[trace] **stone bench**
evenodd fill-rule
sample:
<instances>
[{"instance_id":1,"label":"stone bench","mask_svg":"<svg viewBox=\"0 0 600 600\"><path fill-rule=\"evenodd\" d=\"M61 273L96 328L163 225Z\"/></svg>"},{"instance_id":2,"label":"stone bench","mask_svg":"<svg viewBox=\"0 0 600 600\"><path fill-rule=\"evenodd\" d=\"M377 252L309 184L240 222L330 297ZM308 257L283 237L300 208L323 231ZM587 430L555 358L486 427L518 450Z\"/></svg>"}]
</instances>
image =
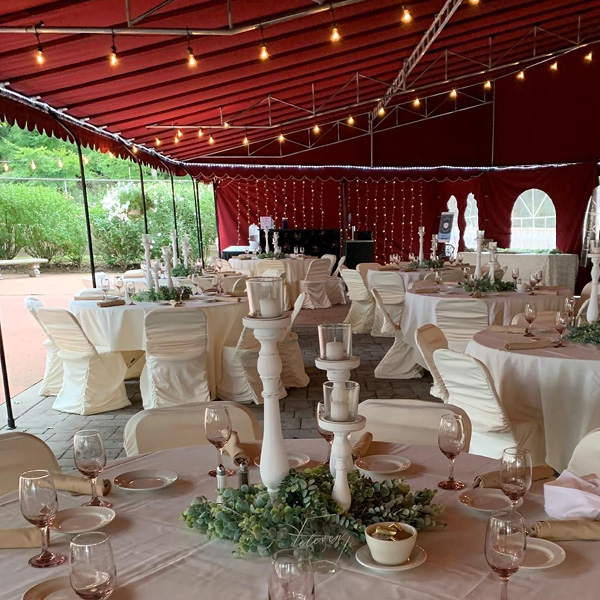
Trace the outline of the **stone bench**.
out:
<instances>
[{"instance_id":1,"label":"stone bench","mask_svg":"<svg viewBox=\"0 0 600 600\"><path fill-rule=\"evenodd\" d=\"M14 258L16 259L4 260L0 260L0 269L5 266L12 266L27 265L29 277L39 277L41 273L40 272L40 265L43 264L48 263L48 259L42 258ZM2 278L2 274L0 270L0 279Z\"/></svg>"}]
</instances>

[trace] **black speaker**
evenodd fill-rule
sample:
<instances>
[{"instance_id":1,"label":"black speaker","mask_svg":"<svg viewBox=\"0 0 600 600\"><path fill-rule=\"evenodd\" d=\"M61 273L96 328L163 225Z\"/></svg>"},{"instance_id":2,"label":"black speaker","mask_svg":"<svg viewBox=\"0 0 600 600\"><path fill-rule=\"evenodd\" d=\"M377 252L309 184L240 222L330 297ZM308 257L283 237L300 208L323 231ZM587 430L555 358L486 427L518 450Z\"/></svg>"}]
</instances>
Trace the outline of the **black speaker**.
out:
<instances>
[{"instance_id":1,"label":"black speaker","mask_svg":"<svg viewBox=\"0 0 600 600\"><path fill-rule=\"evenodd\" d=\"M355 233L354 239L357 240L372 240L372 232L370 231L360 231L356 230Z\"/></svg>"},{"instance_id":2,"label":"black speaker","mask_svg":"<svg viewBox=\"0 0 600 600\"><path fill-rule=\"evenodd\" d=\"M369 239L370 240L347 240L345 251L346 257L346 261L345 263L348 268L355 269L357 264L365 262L374 262L374 241Z\"/></svg>"}]
</instances>

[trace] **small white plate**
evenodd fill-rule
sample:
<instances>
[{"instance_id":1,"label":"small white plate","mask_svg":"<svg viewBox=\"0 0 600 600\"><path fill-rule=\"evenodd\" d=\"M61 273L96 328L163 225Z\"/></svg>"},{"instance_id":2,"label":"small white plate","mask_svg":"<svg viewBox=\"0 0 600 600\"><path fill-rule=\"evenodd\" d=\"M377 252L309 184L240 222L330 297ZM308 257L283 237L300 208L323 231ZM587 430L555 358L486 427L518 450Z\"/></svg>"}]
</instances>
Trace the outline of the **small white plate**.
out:
<instances>
[{"instance_id":1,"label":"small white plate","mask_svg":"<svg viewBox=\"0 0 600 600\"><path fill-rule=\"evenodd\" d=\"M501 490L493 488L474 488L462 492L457 498L458 502L470 508L484 512L491 512L509 507L511 503L509 499ZM522 497L515 506L518 507L524 503Z\"/></svg>"},{"instance_id":2,"label":"small white plate","mask_svg":"<svg viewBox=\"0 0 600 600\"><path fill-rule=\"evenodd\" d=\"M115 518L116 514L114 510L104 507L85 506L76 508L66 509L58 511L52 524L52 528L60 533L75 534L94 531L103 528Z\"/></svg>"},{"instance_id":3,"label":"small white plate","mask_svg":"<svg viewBox=\"0 0 600 600\"><path fill-rule=\"evenodd\" d=\"M298 452L288 452L289 468L292 469L297 469L302 467L309 463L311 459L308 455ZM254 463L256 466L260 466L260 456L255 458Z\"/></svg>"},{"instance_id":4,"label":"small white plate","mask_svg":"<svg viewBox=\"0 0 600 600\"><path fill-rule=\"evenodd\" d=\"M355 556L357 561L362 565L370 569L385 572L392 572L409 570L419 566L427 560L427 555L424 549L417 545L416 544L407 562L398 565L390 566L378 563L373 559L367 544L356 550Z\"/></svg>"},{"instance_id":5,"label":"small white plate","mask_svg":"<svg viewBox=\"0 0 600 600\"><path fill-rule=\"evenodd\" d=\"M361 472L370 473L381 475L396 473L408 469L411 464L410 460L402 456L384 455L371 455L356 460L355 465Z\"/></svg>"},{"instance_id":6,"label":"small white plate","mask_svg":"<svg viewBox=\"0 0 600 600\"><path fill-rule=\"evenodd\" d=\"M167 487L174 483L178 477L175 472L168 470L145 469L132 471L120 474L114 478L114 484L125 490L139 492L159 490Z\"/></svg>"},{"instance_id":7,"label":"small white plate","mask_svg":"<svg viewBox=\"0 0 600 600\"><path fill-rule=\"evenodd\" d=\"M21 600L79 600L79 598L72 589L69 576L64 576L43 581L26 591Z\"/></svg>"},{"instance_id":8,"label":"small white plate","mask_svg":"<svg viewBox=\"0 0 600 600\"><path fill-rule=\"evenodd\" d=\"M548 540L528 537L527 539L525 560L521 568L523 570L536 570L552 568L559 565L565 560L566 554L563 548L557 544Z\"/></svg>"}]
</instances>

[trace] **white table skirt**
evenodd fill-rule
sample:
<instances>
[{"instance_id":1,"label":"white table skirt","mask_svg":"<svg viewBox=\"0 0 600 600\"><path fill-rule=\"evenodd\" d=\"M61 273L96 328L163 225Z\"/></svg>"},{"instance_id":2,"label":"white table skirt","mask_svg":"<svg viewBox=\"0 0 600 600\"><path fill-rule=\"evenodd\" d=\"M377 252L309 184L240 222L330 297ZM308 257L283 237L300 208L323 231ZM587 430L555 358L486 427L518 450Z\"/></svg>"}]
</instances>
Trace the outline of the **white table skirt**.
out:
<instances>
[{"instance_id":1,"label":"white table skirt","mask_svg":"<svg viewBox=\"0 0 600 600\"><path fill-rule=\"evenodd\" d=\"M215 481L204 473L216 463L216 453L212 446L170 450L117 461L102 475L112 478L128 469L167 468L178 472L179 480L169 488L158 492L130 493L114 488L109 497L118 516L104 530L110 537L116 560L118 588L112 596L113 600L187 600L194 599L253 600L266 599L270 560L252 555L243 559L232 558L233 543L220 540L207 541L203 535L187 528L180 515L195 496L204 495L214 500ZM337 573L315 574L316 598L424 600L492 600L500 596L500 581L487 565L483 551L487 518L485 514L473 511L456 503L457 493L439 490L436 501L446 505L444 516L447 526L445 530L419 534L418 542L427 552L427 561L416 569L398 573L379 573L360 566L353 557L342 560ZM584 600L597 600L597 566L600 560L600 542L567 542L562 544L568 556L562 565L547 571L520 571L510 579L510 597L519 600L561 600L572 597ZM26 562L35 551L31 549L0 550L3 577L0 600L18 600L28 588L43 580L68 575L68 564L50 569L32 569ZM414 463L404 475L412 490L434 488L447 474L447 461L437 448L376 444L371 453L390 452L408 457ZM496 468L499 462L487 458L464 454L456 461L456 477L470 484L477 474ZM19 513L18 496L15 492L0 498L0 527L19 527L27 525ZM540 482L534 484L521 509L527 525L545 517ZM325 457L325 442L320 440L285 440L288 448L308 453L318 462ZM85 500L60 493L60 508L78 507ZM55 536L53 546L56 551L68 553L68 536ZM258 481L257 468L251 466L250 481Z\"/></svg>"},{"instance_id":2,"label":"white table skirt","mask_svg":"<svg viewBox=\"0 0 600 600\"><path fill-rule=\"evenodd\" d=\"M507 351L503 349L506 341L518 341L526 338L513 334L484 331L477 334L466 348L466 353L482 361L489 369L503 404L511 418L518 420L534 419L544 424L546 443L546 462L555 469L560 471L566 468L575 446L586 433L600 427L600 347L567 343L569 347L561 349L554 348L522 351ZM553 334L549 332L539 337L548 337Z\"/></svg>"},{"instance_id":3,"label":"white table skirt","mask_svg":"<svg viewBox=\"0 0 600 600\"><path fill-rule=\"evenodd\" d=\"M516 314L523 312L527 303L534 303L537 307L538 312L545 311L557 311L563 308L565 297L571 294L566 290L560 290L558 295L531 295L527 293L507 292L483 296L481 299L488 305L489 324L508 325ZM417 294L410 291L406 293L401 326L405 341L416 349L415 333L421 326L428 324L437 324L435 308L438 302L443 299L470 298L469 294L459 291L443 295L439 293L425 294Z\"/></svg>"},{"instance_id":4,"label":"white table skirt","mask_svg":"<svg viewBox=\"0 0 600 600\"><path fill-rule=\"evenodd\" d=\"M177 310L168 305L149 303L137 303L133 305L102 308L94 301L73 301L68 308L78 319L84 331L94 345L117 351L126 351L145 350L146 345L144 325L145 314L152 310ZM205 313L207 325L207 363L208 379L211 397L215 398L217 383L221 380L222 368L222 351L224 346L236 344L243 328L242 319L248 312L248 304L246 300L239 302L205 302L198 300L186 300L185 308L197 308Z\"/></svg>"},{"instance_id":5,"label":"white table skirt","mask_svg":"<svg viewBox=\"0 0 600 600\"><path fill-rule=\"evenodd\" d=\"M512 268L519 268L521 280L528 282L531 274L542 269L544 276L544 285L563 286L573 291L577 276L579 265L579 256L575 254L520 254L498 253L498 261L502 267L509 267L504 277L504 281L512 281ZM465 262L476 263L476 253L472 252L463 253ZM483 252L482 257L482 264L486 265L489 261L489 253Z\"/></svg>"}]
</instances>

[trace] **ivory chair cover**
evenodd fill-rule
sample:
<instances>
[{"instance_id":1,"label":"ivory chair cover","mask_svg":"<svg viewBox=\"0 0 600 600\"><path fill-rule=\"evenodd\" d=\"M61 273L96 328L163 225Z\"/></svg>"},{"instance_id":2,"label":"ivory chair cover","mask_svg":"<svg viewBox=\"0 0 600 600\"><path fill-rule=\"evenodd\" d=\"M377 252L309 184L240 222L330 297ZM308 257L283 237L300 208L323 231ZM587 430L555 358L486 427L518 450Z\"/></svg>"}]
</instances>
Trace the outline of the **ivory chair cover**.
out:
<instances>
[{"instance_id":1,"label":"ivory chair cover","mask_svg":"<svg viewBox=\"0 0 600 600\"><path fill-rule=\"evenodd\" d=\"M448 341L448 345L450 349L464 352L468 343L476 333L488 327L488 308L482 300L476 299L450 299L439 300L435 308L437 325L443 332Z\"/></svg>"},{"instance_id":2,"label":"ivory chair cover","mask_svg":"<svg viewBox=\"0 0 600 600\"><path fill-rule=\"evenodd\" d=\"M367 430L373 434L373 439L377 441L428 446L437 446L439 429L441 417L446 414L452 413L462 416L465 424L465 436L466 440L465 451L469 451L471 440L471 422L468 415L462 408L449 404L441 404L428 401L396 399L369 399L359 404L358 413L367 419Z\"/></svg>"},{"instance_id":3,"label":"ivory chair cover","mask_svg":"<svg viewBox=\"0 0 600 600\"><path fill-rule=\"evenodd\" d=\"M256 267L258 276L262 276L267 270L275 270L281 274L285 274L285 267L282 261L277 259L260 259Z\"/></svg>"},{"instance_id":4,"label":"ivory chair cover","mask_svg":"<svg viewBox=\"0 0 600 600\"><path fill-rule=\"evenodd\" d=\"M55 308L41 308L37 310L39 319L59 349L58 357L62 360L64 373L63 384L52 407L57 410L84 415L94 414L122 408L130 405L123 382L127 370L127 366L119 353L95 348L86 335L74 315L65 309Z\"/></svg>"},{"instance_id":5,"label":"ivory chair cover","mask_svg":"<svg viewBox=\"0 0 600 600\"><path fill-rule=\"evenodd\" d=\"M371 291L376 290L378 291L384 306L391 318L391 323L399 323L402 317L402 311L404 303L404 297L406 292L403 281L399 274L395 272L383 271L374 271L369 276L369 283ZM384 337L395 337L395 332L393 328L389 326L386 327L384 313L376 301L373 325L371 335L375 337L379 336Z\"/></svg>"},{"instance_id":6,"label":"ivory chair cover","mask_svg":"<svg viewBox=\"0 0 600 600\"><path fill-rule=\"evenodd\" d=\"M430 390L430 394L435 397L439 398L446 402L448 401L448 392L441 376L436 366L433 355L436 350L441 349L448 349L448 342L443 332L435 325L431 324L427 324L418 329L415 335L415 339L417 347L423 358L426 366L432 376L433 384Z\"/></svg>"},{"instance_id":7,"label":"ivory chair cover","mask_svg":"<svg viewBox=\"0 0 600 600\"><path fill-rule=\"evenodd\" d=\"M357 272L361 275L364 283L367 284L367 275L369 270L377 271L381 270L382 265L378 263L359 263L356 267Z\"/></svg>"},{"instance_id":8,"label":"ivory chair cover","mask_svg":"<svg viewBox=\"0 0 600 600\"><path fill-rule=\"evenodd\" d=\"M345 289L344 283L339 274L339 264L333 275L329 276L325 281L325 285L327 297L332 305L346 304ZM343 256L341 260L346 258Z\"/></svg>"},{"instance_id":9,"label":"ivory chair cover","mask_svg":"<svg viewBox=\"0 0 600 600\"><path fill-rule=\"evenodd\" d=\"M375 310L375 303L372 296L369 292L362 277L356 270L350 269L342 269L341 275L348 289L348 295L351 301L350 309L344 322L352 324L352 333L370 333L373 325Z\"/></svg>"},{"instance_id":10,"label":"ivory chair cover","mask_svg":"<svg viewBox=\"0 0 600 600\"><path fill-rule=\"evenodd\" d=\"M329 273L332 274L334 269L334 268L337 258L335 255L331 254L325 254L321 256L321 259L326 259L330 261L330 269Z\"/></svg>"},{"instance_id":11,"label":"ivory chair cover","mask_svg":"<svg viewBox=\"0 0 600 600\"><path fill-rule=\"evenodd\" d=\"M278 349L282 364L281 380L284 388L299 388L306 387L309 383L310 379L305 372L303 359L298 340L298 336L292 329L295 321L304 303L304 295L302 292L296 300L291 316L291 321L290 326L283 331L282 336L278 344Z\"/></svg>"},{"instance_id":12,"label":"ivory chair cover","mask_svg":"<svg viewBox=\"0 0 600 600\"><path fill-rule=\"evenodd\" d=\"M346 257L344 254L339 260L336 268L333 274L332 273L332 277L336 277L339 276L340 272L343 268L347 268L345 266Z\"/></svg>"},{"instance_id":13,"label":"ivory chair cover","mask_svg":"<svg viewBox=\"0 0 600 600\"><path fill-rule=\"evenodd\" d=\"M469 415L472 425L472 434L471 451L476 454L493 458L501 458L503 449L513 446L530 449L534 466L545 461L545 448L542 424L534 420L518 422L512 421L505 412L487 367L477 359L453 350L439 349L434 352L434 360L448 391L450 403L461 408Z\"/></svg>"},{"instance_id":14,"label":"ivory chair cover","mask_svg":"<svg viewBox=\"0 0 600 600\"><path fill-rule=\"evenodd\" d=\"M590 298L587 298L579 308L577 311L576 315L577 317L586 316L590 301ZM600 307L600 297L598 303L599 309Z\"/></svg>"},{"instance_id":15,"label":"ivory chair cover","mask_svg":"<svg viewBox=\"0 0 600 600\"><path fill-rule=\"evenodd\" d=\"M417 362L417 350L408 345L404 340L400 325L393 320L382 300L381 296L377 290L373 288L372 293L378 308L384 316L384 327L388 330L393 332L394 338L393 344L377 366L374 372L375 377L387 379L412 379L422 377L422 369Z\"/></svg>"},{"instance_id":16,"label":"ivory chair cover","mask_svg":"<svg viewBox=\"0 0 600 600\"><path fill-rule=\"evenodd\" d=\"M195 402L210 402L210 394L207 376L207 346L206 315L201 311L184 308L176 308L172 310L152 310L145 315L144 324L146 339L146 362L140 380L140 386L143 404L145 409Z\"/></svg>"},{"instance_id":17,"label":"ivory chair cover","mask_svg":"<svg viewBox=\"0 0 600 600\"><path fill-rule=\"evenodd\" d=\"M305 295L303 308L314 309L330 308L332 304L328 296L326 283L329 278L330 268L330 262L326 259L315 259L310 264L305 278L300 285L300 289Z\"/></svg>"},{"instance_id":18,"label":"ivory chair cover","mask_svg":"<svg viewBox=\"0 0 600 600\"><path fill-rule=\"evenodd\" d=\"M600 429L595 429L582 438L576 447L570 460L568 466L568 470L574 473L580 477L591 474L600 475Z\"/></svg>"},{"instance_id":19,"label":"ivory chair cover","mask_svg":"<svg viewBox=\"0 0 600 600\"><path fill-rule=\"evenodd\" d=\"M34 297L29 297L24 300L26 307L38 323L48 338L43 343L46 353L46 359L45 370L42 382L38 392L42 396L48 396L57 395L60 391L63 381L63 366L62 361L59 356L59 348L51 338L38 316L37 311L44 306L41 301Z\"/></svg>"},{"instance_id":20,"label":"ivory chair cover","mask_svg":"<svg viewBox=\"0 0 600 600\"><path fill-rule=\"evenodd\" d=\"M447 269L438 271L442 279L442 283L451 282L463 282L465 278L462 270L454 269ZM435 278L436 272L432 271L427 273L423 279L423 281L426 281L430 283L435 283Z\"/></svg>"},{"instance_id":21,"label":"ivory chair cover","mask_svg":"<svg viewBox=\"0 0 600 600\"><path fill-rule=\"evenodd\" d=\"M205 408L217 406L227 408L231 421L232 431L236 431L241 442L248 442L262 439L262 430L256 417L249 409L239 403L226 401L219 401L218 403L202 404L195 403L166 407L154 408L137 413L126 423L124 431L124 448L127 456L134 456L160 450L201 445L210 443L206 438L204 425Z\"/></svg>"},{"instance_id":22,"label":"ivory chair cover","mask_svg":"<svg viewBox=\"0 0 600 600\"><path fill-rule=\"evenodd\" d=\"M591 296L592 283L591 281L586 284L582 290L580 297L577 299L575 309L576 314L578 314L583 305Z\"/></svg>"},{"instance_id":23,"label":"ivory chair cover","mask_svg":"<svg viewBox=\"0 0 600 600\"><path fill-rule=\"evenodd\" d=\"M61 469L53 452L42 440L35 436L24 432L10 432L0 434L0 495L19 489L19 478L22 473L29 470L45 469L52 473L60 473Z\"/></svg>"},{"instance_id":24,"label":"ivory chair cover","mask_svg":"<svg viewBox=\"0 0 600 600\"><path fill-rule=\"evenodd\" d=\"M538 313L536 318L532 325L533 329L540 326L547 328L555 329L557 311L543 311ZM519 313L514 316L511 322L511 325L515 325L521 327L527 327L529 326L525 318L525 313Z\"/></svg>"},{"instance_id":25,"label":"ivory chair cover","mask_svg":"<svg viewBox=\"0 0 600 600\"><path fill-rule=\"evenodd\" d=\"M247 276L242 276L240 277L225 277L223 283L223 291L226 293L237 292L241 292L245 290L246 286Z\"/></svg>"}]
</instances>

